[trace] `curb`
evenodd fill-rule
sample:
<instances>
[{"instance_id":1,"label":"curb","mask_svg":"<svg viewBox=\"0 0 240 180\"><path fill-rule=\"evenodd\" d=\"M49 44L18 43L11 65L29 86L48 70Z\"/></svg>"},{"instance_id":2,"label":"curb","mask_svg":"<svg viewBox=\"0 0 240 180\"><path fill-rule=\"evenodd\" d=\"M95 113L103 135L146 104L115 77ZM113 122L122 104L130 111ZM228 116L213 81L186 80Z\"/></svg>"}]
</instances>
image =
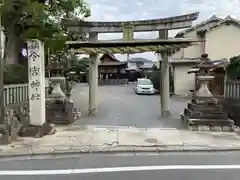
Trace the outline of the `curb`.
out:
<instances>
[{"instance_id":1,"label":"curb","mask_svg":"<svg viewBox=\"0 0 240 180\"><path fill-rule=\"evenodd\" d=\"M50 152L39 152L33 153L35 152L27 153L0 153L0 158L4 158L25 157L31 157L46 156L67 155L88 154L113 154L134 153L159 153L157 154L166 153L174 153L191 152L195 153L200 152L235 152L240 151L240 147L227 147L223 148L213 147L177 147L173 148L161 147L160 148L156 147L118 147L114 149L112 149L92 150L86 150L88 151L80 150L70 150L72 149L66 150L61 150L63 151L58 150Z\"/></svg>"}]
</instances>

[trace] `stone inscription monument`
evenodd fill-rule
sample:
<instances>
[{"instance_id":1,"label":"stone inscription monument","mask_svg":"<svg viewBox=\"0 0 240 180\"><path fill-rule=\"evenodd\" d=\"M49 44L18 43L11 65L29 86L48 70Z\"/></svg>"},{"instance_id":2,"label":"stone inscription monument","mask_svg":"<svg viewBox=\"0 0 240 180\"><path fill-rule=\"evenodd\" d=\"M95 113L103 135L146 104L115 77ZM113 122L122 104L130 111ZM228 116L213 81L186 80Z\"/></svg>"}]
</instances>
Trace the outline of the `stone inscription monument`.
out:
<instances>
[{"instance_id":1,"label":"stone inscription monument","mask_svg":"<svg viewBox=\"0 0 240 180\"><path fill-rule=\"evenodd\" d=\"M19 134L21 136L39 137L43 137L44 135L48 135L53 134L56 132L55 125L46 123L46 115L45 92L45 74L44 51L44 45L41 41L37 40L33 39L35 40L29 40L27 44L28 44L28 63L29 85L29 124L22 128Z\"/></svg>"},{"instance_id":2,"label":"stone inscription monument","mask_svg":"<svg viewBox=\"0 0 240 180\"><path fill-rule=\"evenodd\" d=\"M31 125L40 126L44 124L46 122L45 117L45 108L46 110L45 103L45 85L44 54L44 47L42 43L38 40L31 40L29 41L28 42L28 61L29 67L28 65L29 71L29 117L30 123Z\"/></svg>"}]
</instances>

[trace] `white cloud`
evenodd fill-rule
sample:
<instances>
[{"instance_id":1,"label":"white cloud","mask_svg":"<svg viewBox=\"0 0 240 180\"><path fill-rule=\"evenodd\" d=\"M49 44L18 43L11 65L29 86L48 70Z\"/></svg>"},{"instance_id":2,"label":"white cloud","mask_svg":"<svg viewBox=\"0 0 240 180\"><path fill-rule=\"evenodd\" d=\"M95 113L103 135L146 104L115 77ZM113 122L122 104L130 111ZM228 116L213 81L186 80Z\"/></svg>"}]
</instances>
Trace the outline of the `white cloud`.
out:
<instances>
[{"instance_id":1,"label":"white cloud","mask_svg":"<svg viewBox=\"0 0 240 180\"><path fill-rule=\"evenodd\" d=\"M100 21L118 21L129 20L152 19L161 18L179 15L188 13L197 12L201 12L198 21L202 21L210 17L214 14L220 17L224 17L230 14L232 17L240 19L240 1L238 0L218 0L218 1L200 0L142 0L86 0L89 4L91 8L92 12L92 16L87 20ZM148 33L135 33L135 37L140 38L156 38L157 34L154 32L150 32ZM121 34L101 34L99 39L113 39L122 38ZM151 59L155 60L158 58L152 53L144 53L144 55L133 55L136 56L142 56ZM173 37L176 33L176 30L170 33ZM122 59L126 59L126 56L122 56Z\"/></svg>"}]
</instances>

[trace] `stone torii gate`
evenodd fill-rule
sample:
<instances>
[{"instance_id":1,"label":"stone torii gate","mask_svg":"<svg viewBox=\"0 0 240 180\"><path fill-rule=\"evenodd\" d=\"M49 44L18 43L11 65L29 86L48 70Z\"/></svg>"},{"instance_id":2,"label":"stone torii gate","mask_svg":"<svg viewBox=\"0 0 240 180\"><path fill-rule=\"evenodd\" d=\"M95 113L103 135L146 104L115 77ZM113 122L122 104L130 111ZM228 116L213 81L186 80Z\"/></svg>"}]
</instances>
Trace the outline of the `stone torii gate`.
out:
<instances>
[{"instance_id":1,"label":"stone torii gate","mask_svg":"<svg viewBox=\"0 0 240 180\"><path fill-rule=\"evenodd\" d=\"M89 54L90 58L89 79L89 115L96 115L97 111L98 73L97 57L99 53L109 53L114 54L118 53L123 54L131 54L149 52L156 52L161 54L162 63L161 70L162 74L161 79L162 88L161 95L161 115L166 117L171 115L170 110L169 74L168 56L181 48L189 46L194 41L181 39L168 39L168 30L191 27L193 21L198 18L199 13L193 13L184 15L160 19L133 21L109 22L97 22L81 21L77 22L73 20L67 20L63 23L69 30L79 34L80 36L83 31L89 35L89 41L77 41L67 42L66 44L77 53L84 54ZM123 41L98 41L98 33L118 33L123 32ZM134 32L145 32L148 31L159 31L159 39L137 40L134 39Z\"/></svg>"}]
</instances>

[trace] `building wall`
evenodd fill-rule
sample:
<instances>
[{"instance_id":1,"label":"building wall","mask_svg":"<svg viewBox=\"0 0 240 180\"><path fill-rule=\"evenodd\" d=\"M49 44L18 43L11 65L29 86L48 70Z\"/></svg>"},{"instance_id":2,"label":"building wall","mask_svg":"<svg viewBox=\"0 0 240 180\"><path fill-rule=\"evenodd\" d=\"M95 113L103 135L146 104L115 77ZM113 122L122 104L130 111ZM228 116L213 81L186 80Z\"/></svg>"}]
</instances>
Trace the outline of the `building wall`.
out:
<instances>
[{"instance_id":1,"label":"building wall","mask_svg":"<svg viewBox=\"0 0 240 180\"><path fill-rule=\"evenodd\" d=\"M128 62L128 69L140 70L142 68L152 68L152 67L154 64L158 67L159 66L157 62L148 62L140 63L132 62Z\"/></svg>"},{"instance_id":2,"label":"building wall","mask_svg":"<svg viewBox=\"0 0 240 180\"><path fill-rule=\"evenodd\" d=\"M191 74L186 73L191 69L191 65L189 64L185 64L185 63L183 64L175 64L174 73L174 82L175 94L178 95L186 95L190 92L189 91L194 89L195 87L195 75L193 73Z\"/></svg>"},{"instance_id":3,"label":"building wall","mask_svg":"<svg viewBox=\"0 0 240 180\"><path fill-rule=\"evenodd\" d=\"M151 67L155 64L158 68L158 64L154 62L146 62L141 66L139 67L142 68L153 68Z\"/></svg>"},{"instance_id":4,"label":"building wall","mask_svg":"<svg viewBox=\"0 0 240 180\"><path fill-rule=\"evenodd\" d=\"M138 70L138 67L136 63L134 62L135 63L131 62L128 62L127 67L128 65L128 69Z\"/></svg>"},{"instance_id":5,"label":"building wall","mask_svg":"<svg viewBox=\"0 0 240 180\"><path fill-rule=\"evenodd\" d=\"M209 55L210 58L215 60L219 59L226 58L228 59L232 57L240 54L240 27L236 25L233 24L227 25L224 24L220 26L213 29L206 33L206 50Z\"/></svg>"},{"instance_id":6,"label":"building wall","mask_svg":"<svg viewBox=\"0 0 240 180\"><path fill-rule=\"evenodd\" d=\"M199 57L200 55L200 43L196 43L195 45L187 47L188 48L184 48L175 53L171 58L181 59L182 58L192 58ZM188 38L194 40L199 40L199 38L196 33L196 31L194 31L187 33L184 37L184 38Z\"/></svg>"},{"instance_id":7,"label":"building wall","mask_svg":"<svg viewBox=\"0 0 240 180\"><path fill-rule=\"evenodd\" d=\"M221 25L206 32L205 40L205 47L204 49L200 43L181 50L174 54L171 58L177 58L181 59L188 58L195 58L199 57L203 53L202 50L205 49L205 53L209 54L209 58L216 60L224 58L229 58L240 54L240 27L236 25L231 23L230 25ZM176 65L174 75L175 93L179 95L184 95L188 93L190 89L194 89L195 80L194 78L194 74L187 74L187 71L192 68L184 63L184 64L180 65ZM189 33L186 33L185 37L190 39L194 39L199 40L200 37L196 34L196 31L201 29L197 29ZM215 22L207 24L200 28L202 29L217 23Z\"/></svg>"},{"instance_id":8,"label":"building wall","mask_svg":"<svg viewBox=\"0 0 240 180\"><path fill-rule=\"evenodd\" d=\"M203 52L202 53L201 43L199 42L200 43L195 43L195 44L186 48L184 48L175 53L171 58L183 59L186 58L196 58L200 57ZM188 38L192 40L195 40L200 41L201 39L197 34L196 32L200 30L208 27L213 25L217 23L219 21L212 21L214 22L210 22L205 25L195 29L195 30L189 32L184 35L184 38ZM206 48L206 53L208 53L208 51Z\"/></svg>"}]
</instances>

